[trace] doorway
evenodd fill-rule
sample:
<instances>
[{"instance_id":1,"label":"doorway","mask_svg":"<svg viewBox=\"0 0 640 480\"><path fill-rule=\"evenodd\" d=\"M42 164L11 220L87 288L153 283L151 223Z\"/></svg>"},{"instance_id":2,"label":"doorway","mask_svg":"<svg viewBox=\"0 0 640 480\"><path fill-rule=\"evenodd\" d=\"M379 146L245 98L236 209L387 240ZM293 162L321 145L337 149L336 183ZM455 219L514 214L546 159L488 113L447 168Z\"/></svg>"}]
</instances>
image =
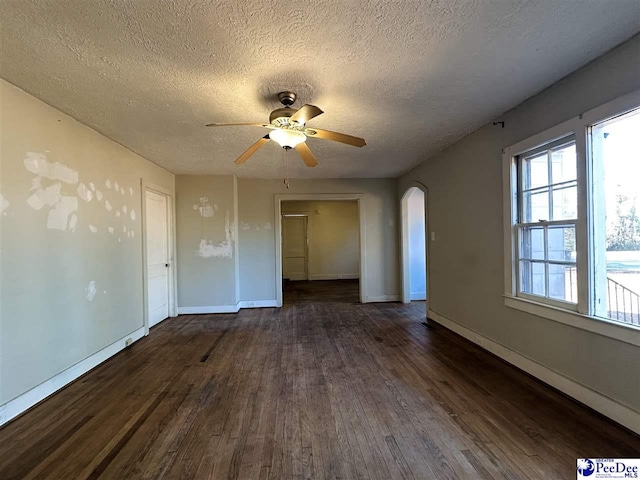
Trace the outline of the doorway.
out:
<instances>
[{"instance_id":1,"label":"doorway","mask_svg":"<svg viewBox=\"0 0 640 480\"><path fill-rule=\"evenodd\" d=\"M428 304L428 283L427 201L426 188L421 185L411 187L406 191L401 200L402 220L402 297L403 303L409 303L413 301L424 301Z\"/></svg>"},{"instance_id":2,"label":"doorway","mask_svg":"<svg viewBox=\"0 0 640 480\"><path fill-rule=\"evenodd\" d=\"M365 243L362 210L361 194L288 194L276 196L275 234L276 238L276 285L277 305L282 307L284 291L287 295L287 303L321 299L342 302L348 296L348 303L362 301L366 286L365 265L363 260Z\"/></svg>"},{"instance_id":3,"label":"doorway","mask_svg":"<svg viewBox=\"0 0 640 480\"><path fill-rule=\"evenodd\" d=\"M170 216L170 197L160 193L145 189L145 235L146 257L146 307L148 319L148 328L153 327L170 316L171 309L170 294L171 285L170 270L171 265Z\"/></svg>"}]
</instances>

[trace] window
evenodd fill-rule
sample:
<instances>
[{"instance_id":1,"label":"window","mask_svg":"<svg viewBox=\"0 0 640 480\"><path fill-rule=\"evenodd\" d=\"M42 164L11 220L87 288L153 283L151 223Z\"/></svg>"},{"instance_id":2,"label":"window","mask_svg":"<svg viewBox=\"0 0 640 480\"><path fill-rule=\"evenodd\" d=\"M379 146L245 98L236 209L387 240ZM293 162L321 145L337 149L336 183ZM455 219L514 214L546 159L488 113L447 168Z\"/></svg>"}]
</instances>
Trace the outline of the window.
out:
<instances>
[{"instance_id":1,"label":"window","mask_svg":"<svg viewBox=\"0 0 640 480\"><path fill-rule=\"evenodd\" d=\"M505 237L505 303L509 306L640 345L640 187L640 118L639 91L616 100L507 148L504 153Z\"/></svg>"},{"instance_id":2,"label":"window","mask_svg":"<svg viewBox=\"0 0 640 480\"><path fill-rule=\"evenodd\" d=\"M517 233L518 241L517 283L519 295L533 295L573 305L577 304L577 289L575 239L577 212L576 146L574 138L567 138L517 156L518 186L517 205L518 213Z\"/></svg>"},{"instance_id":3,"label":"window","mask_svg":"<svg viewBox=\"0 0 640 480\"><path fill-rule=\"evenodd\" d=\"M593 279L594 315L634 325L640 325L640 136L640 109L594 124L590 129L592 175L593 181L592 209L593 227L591 234L594 265Z\"/></svg>"}]
</instances>

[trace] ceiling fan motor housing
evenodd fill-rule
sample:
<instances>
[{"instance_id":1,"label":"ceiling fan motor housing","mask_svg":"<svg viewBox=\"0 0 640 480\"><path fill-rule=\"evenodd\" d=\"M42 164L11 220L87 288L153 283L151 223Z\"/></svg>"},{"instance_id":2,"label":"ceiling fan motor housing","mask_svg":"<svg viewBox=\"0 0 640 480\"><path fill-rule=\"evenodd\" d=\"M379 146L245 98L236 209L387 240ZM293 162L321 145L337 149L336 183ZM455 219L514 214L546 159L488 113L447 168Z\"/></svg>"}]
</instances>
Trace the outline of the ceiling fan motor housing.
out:
<instances>
[{"instance_id":1,"label":"ceiling fan motor housing","mask_svg":"<svg viewBox=\"0 0 640 480\"><path fill-rule=\"evenodd\" d=\"M272 125L283 128L293 127L288 119L297 112L297 109L290 108L293 104L297 97L295 93L290 91L286 91L278 93L278 100L286 107L273 110L269 117L269 121Z\"/></svg>"},{"instance_id":2,"label":"ceiling fan motor housing","mask_svg":"<svg viewBox=\"0 0 640 480\"><path fill-rule=\"evenodd\" d=\"M295 101L297 97L297 96L294 92L288 91L284 91L279 93L278 94L278 98L281 103L287 107L290 107Z\"/></svg>"},{"instance_id":3,"label":"ceiling fan motor housing","mask_svg":"<svg viewBox=\"0 0 640 480\"><path fill-rule=\"evenodd\" d=\"M286 127L290 126L289 118L298 111L296 109L287 107L273 110L269 117L269 121L272 125L280 127Z\"/></svg>"}]
</instances>

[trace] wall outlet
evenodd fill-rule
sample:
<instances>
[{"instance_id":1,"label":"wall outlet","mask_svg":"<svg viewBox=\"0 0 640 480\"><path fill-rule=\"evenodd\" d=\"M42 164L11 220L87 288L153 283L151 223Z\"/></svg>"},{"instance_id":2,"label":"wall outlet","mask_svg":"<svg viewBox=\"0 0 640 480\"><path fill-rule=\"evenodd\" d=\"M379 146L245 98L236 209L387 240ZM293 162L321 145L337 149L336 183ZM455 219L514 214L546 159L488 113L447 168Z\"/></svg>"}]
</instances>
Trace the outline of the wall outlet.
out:
<instances>
[{"instance_id":1,"label":"wall outlet","mask_svg":"<svg viewBox=\"0 0 640 480\"><path fill-rule=\"evenodd\" d=\"M247 301L247 306L250 307L255 307L255 302L250 302L252 301L248 302Z\"/></svg>"},{"instance_id":2,"label":"wall outlet","mask_svg":"<svg viewBox=\"0 0 640 480\"><path fill-rule=\"evenodd\" d=\"M130 338L126 339L125 343L125 347L129 347L133 342L133 340L130 336Z\"/></svg>"}]
</instances>

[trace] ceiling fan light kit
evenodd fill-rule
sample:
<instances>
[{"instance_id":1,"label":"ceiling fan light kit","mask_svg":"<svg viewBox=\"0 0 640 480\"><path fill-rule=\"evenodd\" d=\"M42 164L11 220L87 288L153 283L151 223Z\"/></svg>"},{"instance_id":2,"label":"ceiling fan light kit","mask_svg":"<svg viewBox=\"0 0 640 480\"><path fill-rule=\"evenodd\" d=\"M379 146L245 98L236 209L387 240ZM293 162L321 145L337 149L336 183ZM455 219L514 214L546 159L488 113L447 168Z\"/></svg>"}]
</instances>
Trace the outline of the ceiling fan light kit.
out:
<instances>
[{"instance_id":1,"label":"ceiling fan light kit","mask_svg":"<svg viewBox=\"0 0 640 480\"><path fill-rule=\"evenodd\" d=\"M306 122L324 113L321 109L313 105L305 104L299 109L291 108L297 97L294 92L286 91L278 93L278 99L285 106L271 112L268 124L264 123L213 123L206 125L207 127L224 126L257 126L272 130L269 134L261 138L244 152L235 162L238 166L245 162L259 149L271 140L275 141L279 145L286 150L295 149L308 167L315 167L318 162L306 144L307 137L312 137L339 142L358 147L366 145L365 139L326 130L305 128Z\"/></svg>"},{"instance_id":2,"label":"ceiling fan light kit","mask_svg":"<svg viewBox=\"0 0 640 480\"><path fill-rule=\"evenodd\" d=\"M270 139L274 141L284 148L295 148L295 146L301 143L306 141L306 135L300 131L292 129L273 129L269 134Z\"/></svg>"}]
</instances>

